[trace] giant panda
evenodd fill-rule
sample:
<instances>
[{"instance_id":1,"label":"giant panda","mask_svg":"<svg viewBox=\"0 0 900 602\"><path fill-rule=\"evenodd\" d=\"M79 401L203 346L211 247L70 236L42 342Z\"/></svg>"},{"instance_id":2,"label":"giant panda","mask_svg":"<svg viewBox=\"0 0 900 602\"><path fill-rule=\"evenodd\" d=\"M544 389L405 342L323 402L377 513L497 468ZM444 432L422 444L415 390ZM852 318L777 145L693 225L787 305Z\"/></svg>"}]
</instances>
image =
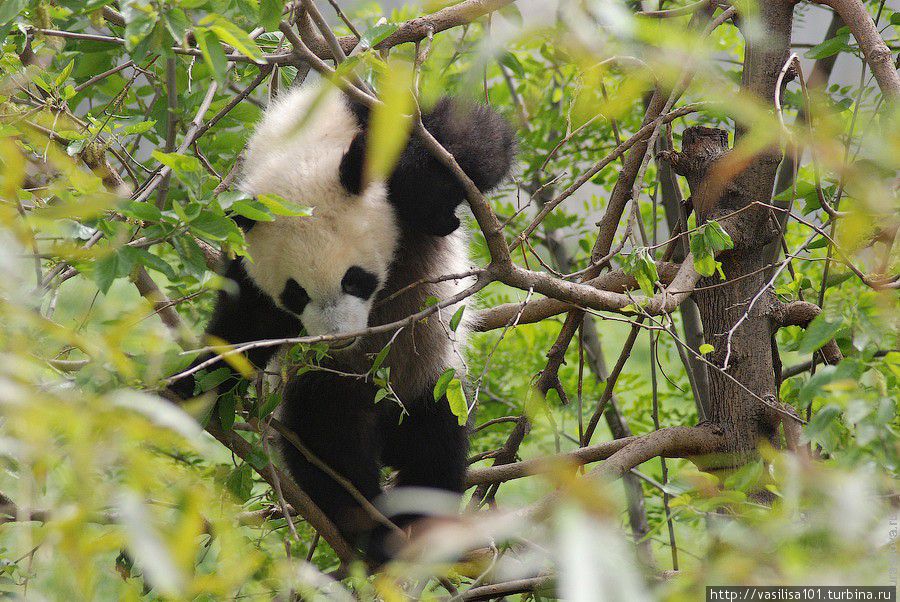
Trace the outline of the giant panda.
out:
<instances>
[{"instance_id":1,"label":"giant panda","mask_svg":"<svg viewBox=\"0 0 900 602\"><path fill-rule=\"evenodd\" d=\"M467 241L455 211L466 195L460 182L412 135L387 182L364 182L369 111L329 83L289 90L266 110L247 147L239 189L251 195L272 193L313 208L312 217L278 217L272 222L241 221L250 257L231 260L223 272L237 287L220 291L206 334L234 345L255 340L297 336L303 328L310 335L355 331L400 320L421 310L431 298L447 299L470 282L436 279L468 270ZM311 451L376 505L382 503L381 468L388 465L398 471L394 491L410 492L437 513L449 511L438 492L450 492L456 513L466 470L467 435L445 398L434 401L433 390L440 375L450 366L459 370L467 325L462 323L451 336L446 323L454 308L399 331L361 337L345 348L332 348L320 368L292 377L285 387L280 419ZM446 148L481 191L492 189L507 176L514 158L514 132L508 123L490 108L445 97L423 115L423 125ZM378 564L391 558L390 530L374 521L346 489L306 459L290 442L282 441L281 450L289 472L346 537ZM401 403L385 399L375 403L378 386L358 376L370 370L372 359L389 341L392 345L383 365L389 367L391 387ZM406 529L425 513L402 502L399 507L379 506L395 524ZM246 356L257 368L264 368L276 350L268 347L250 350ZM194 394L193 380L187 377L173 385L182 398Z\"/></svg>"}]
</instances>

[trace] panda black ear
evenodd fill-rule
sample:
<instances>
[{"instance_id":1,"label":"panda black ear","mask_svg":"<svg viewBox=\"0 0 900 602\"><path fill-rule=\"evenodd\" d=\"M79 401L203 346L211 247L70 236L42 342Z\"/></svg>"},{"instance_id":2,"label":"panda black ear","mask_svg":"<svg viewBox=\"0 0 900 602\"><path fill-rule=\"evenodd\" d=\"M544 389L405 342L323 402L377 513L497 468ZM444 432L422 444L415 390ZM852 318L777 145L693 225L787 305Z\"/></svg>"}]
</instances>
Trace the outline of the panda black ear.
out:
<instances>
[{"instance_id":1,"label":"panda black ear","mask_svg":"<svg viewBox=\"0 0 900 602\"><path fill-rule=\"evenodd\" d=\"M339 169L339 178L342 185L350 194L357 195L361 193L364 187L363 176L365 161L366 137L365 132L361 132L356 135L351 143L349 148L342 158Z\"/></svg>"}]
</instances>

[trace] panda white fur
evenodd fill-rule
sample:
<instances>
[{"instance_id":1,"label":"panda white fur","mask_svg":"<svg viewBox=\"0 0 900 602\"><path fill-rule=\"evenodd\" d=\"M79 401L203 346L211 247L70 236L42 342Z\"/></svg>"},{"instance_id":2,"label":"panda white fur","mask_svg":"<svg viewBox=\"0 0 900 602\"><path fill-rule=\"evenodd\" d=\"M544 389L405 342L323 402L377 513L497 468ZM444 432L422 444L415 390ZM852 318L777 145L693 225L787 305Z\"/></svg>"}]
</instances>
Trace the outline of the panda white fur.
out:
<instances>
[{"instance_id":1,"label":"panda white fur","mask_svg":"<svg viewBox=\"0 0 900 602\"><path fill-rule=\"evenodd\" d=\"M368 111L328 84L288 91L268 109L248 144L240 188L251 195L271 193L314 208L312 217L278 217L272 222L237 221L245 230L250 258L232 260L223 274L237 284L237 295L222 291L206 333L233 344L262 339L295 336L304 328L308 334L350 332L399 320L421 310L429 298L447 299L469 283L454 280L408 285L468 270L467 244L455 211L465 196L461 183L414 138L410 138L388 182L363 183ZM332 350L323 367L292 378L286 388L280 418L304 444L372 501L380 496L379 472L384 464L398 469L397 487L432 488L460 494L466 468L467 430L459 426L446 399L434 401L433 388L440 374L450 367L459 368L458 347L465 344L465 323L451 337L446 324L452 309L401 331L393 340L385 365L390 367L392 388L405 408L392 401L373 402L378 388L371 382L339 373L366 374L374 357L394 336L394 332L364 336L346 348ZM513 131L503 119L486 107L444 99L423 116L423 123L482 191L494 187L507 175L514 156ZM345 489L305 459L289 442L281 448L291 475L350 540L366 550L375 563L387 559L386 529L375 524ZM250 350L248 357L260 369L269 362L274 348ZM183 398L194 393L193 379L182 380L173 387ZM390 517L401 526L411 523L420 513L412 512ZM234 387L236 377L219 387Z\"/></svg>"}]
</instances>

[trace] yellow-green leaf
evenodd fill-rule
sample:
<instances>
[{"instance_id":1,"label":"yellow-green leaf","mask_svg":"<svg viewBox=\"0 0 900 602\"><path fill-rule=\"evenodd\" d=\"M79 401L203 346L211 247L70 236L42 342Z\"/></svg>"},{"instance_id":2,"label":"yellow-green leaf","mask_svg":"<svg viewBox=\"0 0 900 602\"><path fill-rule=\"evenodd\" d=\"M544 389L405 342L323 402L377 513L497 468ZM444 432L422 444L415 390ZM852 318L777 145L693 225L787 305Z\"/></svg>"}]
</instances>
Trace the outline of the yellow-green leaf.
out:
<instances>
[{"instance_id":1,"label":"yellow-green leaf","mask_svg":"<svg viewBox=\"0 0 900 602\"><path fill-rule=\"evenodd\" d=\"M254 40L250 38L249 34L221 15L215 14L210 14L203 18L199 23L200 26L205 27L214 32L219 39L233 47L237 51L258 63L262 64L262 53Z\"/></svg>"},{"instance_id":2,"label":"yellow-green leaf","mask_svg":"<svg viewBox=\"0 0 900 602\"><path fill-rule=\"evenodd\" d=\"M388 178L408 140L412 125L412 114L414 102L410 87L411 73L408 63L394 61L387 68L379 90L382 103L373 107L367 144L365 173L367 181L384 180Z\"/></svg>"},{"instance_id":3,"label":"yellow-green leaf","mask_svg":"<svg viewBox=\"0 0 900 602\"><path fill-rule=\"evenodd\" d=\"M448 383L446 394L451 411L458 419L458 424L463 427L466 423L468 418L468 404L463 390L461 380L454 378Z\"/></svg>"}]
</instances>

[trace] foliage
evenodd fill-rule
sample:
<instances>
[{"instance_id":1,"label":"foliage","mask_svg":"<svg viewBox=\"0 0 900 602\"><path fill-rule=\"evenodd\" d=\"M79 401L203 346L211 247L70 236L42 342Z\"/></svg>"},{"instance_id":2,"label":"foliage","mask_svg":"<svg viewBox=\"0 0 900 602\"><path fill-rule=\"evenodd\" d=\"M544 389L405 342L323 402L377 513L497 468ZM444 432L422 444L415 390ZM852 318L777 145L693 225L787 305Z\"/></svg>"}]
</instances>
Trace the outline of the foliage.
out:
<instances>
[{"instance_id":1,"label":"foliage","mask_svg":"<svg viewBox=\"0 0 900 602\"><path fill-rule=\"evenodd\" d=\"M482 546L490 559L454 565L439 585L428 557L373 578L357 565L339 585L326 574L341 563L305 520L290 530L277 494L259 474L280 463L259 426L277 412L280 375L241 383L220 397L179 408L159 397L166 379L188 363L217 291L230 284L211 269L217 252L247 255L237 216L259 221L310 215L316 200L245 196L228 182L261 109L284 88L302 83L307 69L291 59L265 66L266 57L285 55L282 0L55 0L0 1L0 390L3 524L0 528L0 588L11 595L97 599L286 599L291 595L396 599L405 594L445 598L448 583L461 590L529 575L555 575L543 588L565 596L588 583L599 599L694 600L710 583L887 583L890 501L898 471L897 402L900 385L896 293L865 284L849 265L878 278L898 273L896 195L900 124L864 70L859 84L812 88L809 107L794 83L783 94L785 127L766 104L739 90L745 41L730 22L703 36L690 15L661 19L637 16L627 4L565 3L558 13L520 14L513 3L491 16L382 53L372 49L424 10L404 7L385 15L376 3L339 3L362 34L364 46L338 69L377 89L385 104L373 114L371 177L388 173L410 130L414 101L425 107L448 92L488 101L518 126L519 160L514 179L489 200L512 244L544 205L640 128L648 89L672 90L689 64L694 77L680 102L715 101L661 129L660 141L680 145L684 126L740 127L734 154L745 157L785 139L813 150L773 199L802 219L788 219L782 234L793 263L771 274L775 298L818 301L824 311L805 328L783 327L774 335L786 370L801 363L833 338L846 358L838 365L791 371L777 397L807 421L799 444L815 451L816 460L765 447L761 459L727 474L709 475L685 460L647 461L632 476L643 495L649 530L637 546L630 545L624 488L578 477L570 465L487 489L482 506L521 510L561 486L561 501L541 520L483 511L428 550L434 555ZM595 311L584 327L600 339L593 348L585 331L567 349L558 379L570 402L534 389L565 316L471 335L466 374L445 371L433 390L436 401L445 394L462 425L474 411L473 468L490 466L526 417L531 429L512 456L527 461L576 450L634 321L618 313ZM647 320L617 381L607 412L621 416L635 435L702 420L702 407L684 361L682 312ZM587 267L622 161L617 158L547 216L515 254L517 266L566 274ZM664 201L663 164L649 160L615 241L612 266L632 276L646 298L662 291L664 252L678 216ZM725 222L689 223L689 246L697 273L727 279L717 255L734 247ZM466 316L505 303L524 303L531 294L495 282L467 305ZM863 54L844 27L805 53L810 60ZM240 459L202 429L214 410L225 428L251 444L252 453ZM287 351L282 366L313 371L328 347L300 344ZM888 40L896 44L898 15L882 3L867 6ZM368 374L381 388L375 403L394 403L383 353ZM471 223L473 262L484 267L490 260L484 235ZM204 392L221 384L226 373L210 370L197 380ZM679 576L663 583L653 577L677 557ZM156 293L137 292L142 273L159 287ZM612 440L615 434L602 425L588 443ZM822 197L847 214L830 221ZM706 358L719 350L708 341L692 351ZM231 363L250 375L248 362L235 354ZM455 333L464 315L444 316ZM806 128L800 114L812 114L814 128ZM743 7L752 31L755 10Z\"/></svg>"}]
</instances>

